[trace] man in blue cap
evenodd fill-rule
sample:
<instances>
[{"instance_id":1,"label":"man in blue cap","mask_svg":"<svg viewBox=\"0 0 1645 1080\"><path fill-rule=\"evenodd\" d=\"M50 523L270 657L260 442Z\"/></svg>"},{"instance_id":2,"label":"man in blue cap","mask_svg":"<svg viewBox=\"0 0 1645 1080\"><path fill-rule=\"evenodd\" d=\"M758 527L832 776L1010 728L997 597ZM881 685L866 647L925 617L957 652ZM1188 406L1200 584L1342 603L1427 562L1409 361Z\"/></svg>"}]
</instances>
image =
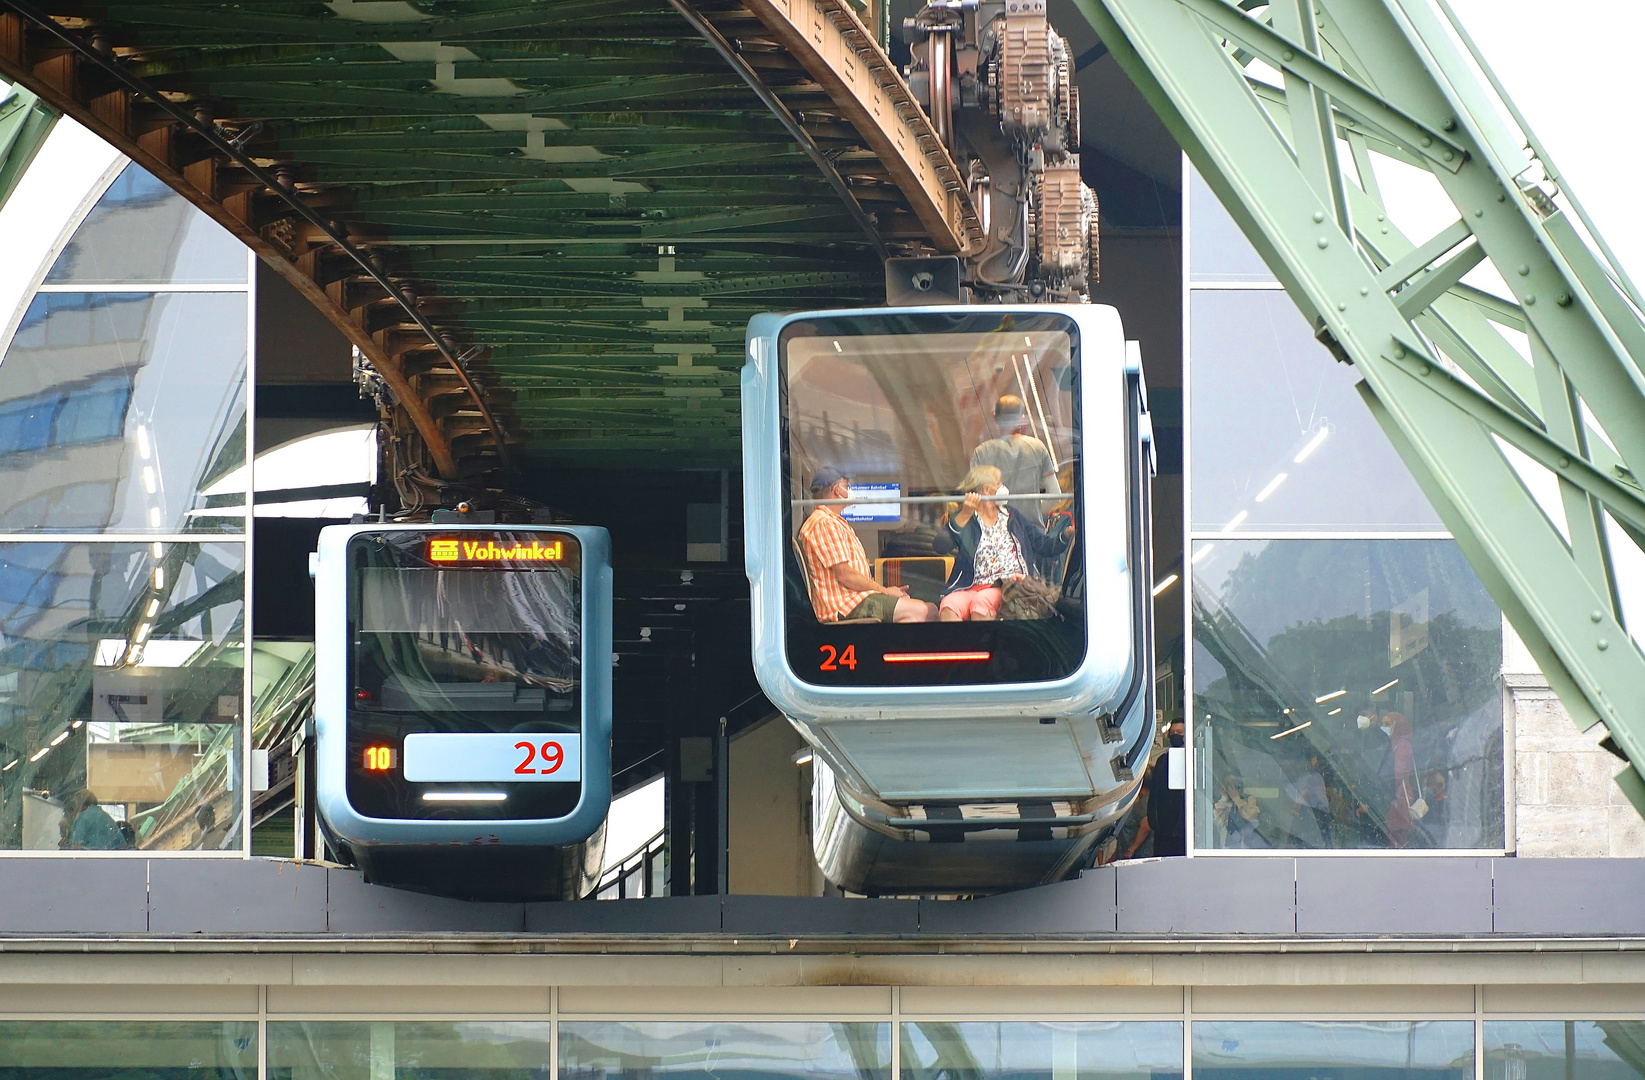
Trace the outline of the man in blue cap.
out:
<instances>
[{"instance_id":1,"label":"man in blue cap","mask_svg":"<svg viewBox=\"0 0 1645 1080\"><path fill-rule=\"evenodd\" d=\"M870 618L885 622L926 622L936 618L935 605L909 597L904 588L881 586L873 577L864 547L852 528L843 518L841 505L818 505L799 530L799 541L810 583L810 594L816 616L820 622ZM824 465L813 477L809 488L814 499L848 499L850 481L839 468Z\"/></svg>"}]
</instances>

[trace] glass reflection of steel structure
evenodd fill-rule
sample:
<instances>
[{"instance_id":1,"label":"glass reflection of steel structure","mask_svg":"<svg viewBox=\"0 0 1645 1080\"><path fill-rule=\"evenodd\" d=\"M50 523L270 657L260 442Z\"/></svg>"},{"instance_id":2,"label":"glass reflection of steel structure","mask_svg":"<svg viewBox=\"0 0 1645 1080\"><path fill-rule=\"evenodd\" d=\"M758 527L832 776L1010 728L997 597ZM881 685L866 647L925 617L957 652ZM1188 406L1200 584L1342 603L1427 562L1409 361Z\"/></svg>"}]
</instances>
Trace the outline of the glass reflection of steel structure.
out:
<instances>
[{"instance_id":1,"label":"glass reflection of steel structure","mask_svg":"<svg viewBox=\"0 0 1645 1080\"><path fill-rule=\"evenodd\" d=\"M206 496L206 489L242 465L246 458L252 256L237 239L143 170L120 159L91 187L87 213L67 223L39 268L36 287L0 319L0 634L0 848L90 853L203 851L242 855L249 774L245 762L248 636L245 614L246 493Z\"/></svg>"},{"instance_id":2,"label":"glass reflection of steel structure","mask_svg":"<svg viewBox=\"0 0 1645 1080\"><path fill-rule=\"evenodd\" d=\"M1379 849L1500 851L1505 845L1504 727L1499 678L1502 650L1501 614L1357 393L1358 369L1334 362L1200 176L1184 163L1189 215L1187 262L1186 477L1189 581L1183 597L1192 640L1187 665L1192 695L1188 716L1193 748L1193 846L1197 851Z\"/></svg>"},{"instance_id":3,"label":"glass reflection of steel structure","mask_svg":"<svg viewBox=\"0 0 1645 1080\"><path fill-rule=\"evenodd\" d=\"M1502 844L1500 645L1500 616L1453 542L1446 540L1238 540L1196 568L1192 603L1196 650L1197 751L1201 761L1197 833L1201 847L1315 849L1377 847L1491 849ZM1285 586L1309 581L1305 599ZM1401 614L1400 608L1421 608L1419 621Z\"/></svg>"},{"instance_id":4,"label":"glass reflection of steel structure","mask_svg":"<svg viewBox=\"0 0 1645 1080\"><path fill-rule=\"evenodd\" d=\"M872 1021L651 1020L647 1019L560 1021L558 1033L559 1076L568 1080L707 1080L736 1077L775 1080L891 1080L891 1024Z\"/></svg>"},{"instance_id":5,"label":"glass reflection of steel structure","mask_svg":"<svg viewBox=\"0 0 1645 1080\"><path fill-rule=\"evenodd\" d=\"M748 571L752 585L756 672L765 692L815 747L813 849L828 879L850 890L874 892L991 891L1056 879L1078 867L1134 800L1153 730L1148 498L1153 457L1140 366L1111 307L1045 306L831 312L759 317L750 323L743 392Z\"/></svg>"},{"instance_id":6,"label":"glass reflection of steel structure","mask_svg":"<svg viewBox=\"0 0 1645 1080\"><path fill-rule=\"evenodd\" d=\"M316 564L316 705L319 811L334 848L352 859L376 882L469 897L553 898L584 895L595 886L601 865L599 836L610 802L611 571L606 530L591 527L352 525L323 529Z\"/></svg>"}]
</instances>

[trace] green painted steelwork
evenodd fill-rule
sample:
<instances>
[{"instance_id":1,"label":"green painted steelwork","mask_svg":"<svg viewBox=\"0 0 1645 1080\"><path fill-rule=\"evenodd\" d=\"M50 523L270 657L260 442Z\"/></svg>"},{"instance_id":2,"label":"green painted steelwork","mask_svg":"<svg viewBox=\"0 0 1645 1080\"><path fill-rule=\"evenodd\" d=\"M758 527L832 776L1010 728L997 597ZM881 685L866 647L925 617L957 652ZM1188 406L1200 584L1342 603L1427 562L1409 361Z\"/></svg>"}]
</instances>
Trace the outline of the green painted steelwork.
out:
<instances>
[{"instance_id":1,"label":"green painted steelwork","mask_svg":"<svg viewBox=\"0 0 1645 1080\"><path fill-rule=\"evenodd\" d=\"M377 254L395 280L415 289L419 310L463 349L485 350L470 364L524 468L648 451L657 465L729 467L738 459L735 369L741 364L743 326L758 311L873 303L884 283L873 247L814 165L742 80L665 0L596 0L560 5L501 0L356 4L295 0L246 5L226 0L115 0L88 7L47 1L35 7L97 26L132 75L220 121L259 164L286 169L300 194L347 226L351 241ZM248 192L251 226L325 287L373 333L399 335L406 324L377 285L347 265L231 161L218 160L210 196L218 202ZM848 124L823 120L814 125L818 142L885 230L905 211L863 176L880 168ZM828 96L780 52L745 49L742 54L791 111L827 112ZM160 121L152 107L134 97L126 130L134 141ZM411 353L406 373L426 390L452 378ZM167 152L178 173L208 152L175 136ZM76 87L86 103L105 89L84 63ZM735 26L739 5L709 0L698 7ZM459 457L477 448L454 433Z\"/></svg>"},{"instance_id":2,"label":"green painted steelwork","mask_svg":"<svg viewBox=\"0 0 1645 1080\"><path fill-rule=\"evenodd\" d=\"M1361 374L1360 393L1581 728L1602 721L1631 764L1617 780L1637 808L1645 809L1645 656L1624 628L1610 545L1645 540L1645 335L1636 292L1606 248L1596 256L1562 204L1588 220L1442 0L1276 0L1268 5L1207 0L1075 0L1326 344ZM1376 153L1429 170L1459 219L1433 237L1414 242L1399 233L1382 201L1371 162ZM1497 297L1460 279L1488 259L1513 297ZM1558 485L1559 505L1540 506L1525 480L1540 473ZM1529 345L1527 357L1509 339L1517 331ZM1280 72L1280 86L1254 62Z\"/></svg>"},{"instance_id":3,"label":"green painted steelwork","mask_svg":"<svg viewBox=\"0 0 1645 1080\"><path fill-rule=\"evenodd\" d=\"M4 206L51 131L59 114L40 102L36 96L23 88L0 83L0 206Z\"/></svg>"}]
</instances>

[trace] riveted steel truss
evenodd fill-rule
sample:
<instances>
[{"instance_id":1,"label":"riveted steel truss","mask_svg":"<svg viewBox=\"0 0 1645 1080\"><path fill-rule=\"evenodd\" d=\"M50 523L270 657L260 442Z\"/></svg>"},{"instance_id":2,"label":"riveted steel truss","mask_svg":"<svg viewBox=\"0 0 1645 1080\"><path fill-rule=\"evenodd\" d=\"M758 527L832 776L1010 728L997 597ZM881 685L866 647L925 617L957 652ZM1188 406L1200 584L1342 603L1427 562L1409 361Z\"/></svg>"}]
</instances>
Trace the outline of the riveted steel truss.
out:
<instances>
[{"instance_id":1,"label":"riveted steel truss","mask_svg":"<svg viewBox=\"0 0 1645 1080\"><path fill-rule=\"evenodd\" d=\"M1645 813L1645 658L1624 625L1612 559L1613 545L1645 542L1645 332L1640 295L1586 218L1549 159L1442 0L1075 0L1118 61L1149 100L1327 346L1361 375L1360 393L1581 728L1601 721L1632 766L1617 777L1624 792ZM1458 220L1432 237L1402 237L1384 206L1371 160L1378 154L1427 170L1454 206ZM1501 297L1462 280L1487 259L1508 286ZM1530 490L1543 478L1557 483L1558 503L1540 504Z\"/></svg>"},{"instance_id":2,"label":"riveted steel truss","mask_svg":"<svg viewBox=\"0 0 1645 1080\"><path fill-rule=\"evenodd\" d=\"M39 101L38 97L25 89L15 86L0 91L0 206L4 205L49 134L59 114Z\"/></svg>"},{"instance_id":3,"label":"riveted steel truss","mask_svg":"<svg viewBox=\"0 0 1645 1080\"><path fill-rule=\"evenodd\" d=\"M393 423L434 474L469 479L490 475L503 454L478 405L482 399L526 469L552 461L724 466L737 460L736 376L747 318L766 309L858 305L884 290L876 247L785 128L680 14L662 0L586 0L577 4L500 6L490 0L460 0L365 10L313 0L249 7L231 0L0 1L0 79L18 82L113 143L251 245L343 331L382 376ZM858 132L835 115L831 97L739 3L709 0L696 4L738 44L738 55L797 117L886 237L926 235ZM108 60L185 112L181 118L125 84L102 62ZM77 53L52 29L10 13L37 12L100 54ZM238 155L212 143L192 119L235 144ZM316 215L296 211L285 196L297 195ZM370 255L370 268L350 257L347 245Z\"/></svg>"},{"instance_id":4,"label":"riveted steel truss","mask_svg":"<svg viewBox=\"0 0 1645 1080\"><path fill-rule=\"evenodd\" d=\"M830 96L839 115L861 134L890 184L898 191L932 245L941 251L971 253L984 243L982 226L959 171L931 122L888 57L845 0L742 0L743 6L759 20L766 35L802 66Z\"/></svg>"}]
</instances>

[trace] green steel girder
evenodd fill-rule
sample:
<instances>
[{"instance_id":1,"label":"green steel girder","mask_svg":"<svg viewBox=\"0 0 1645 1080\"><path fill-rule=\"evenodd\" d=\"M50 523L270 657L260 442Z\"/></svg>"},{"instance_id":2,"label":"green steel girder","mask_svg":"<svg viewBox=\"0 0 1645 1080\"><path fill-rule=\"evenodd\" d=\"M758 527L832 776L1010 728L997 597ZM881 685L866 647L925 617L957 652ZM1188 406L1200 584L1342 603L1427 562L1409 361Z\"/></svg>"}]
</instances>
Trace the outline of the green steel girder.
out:
<instances>
[{"instance_id":1,"label":"green steel girder","mask_svg":"<svg viewBox=\"0 0 1645 1080\"><path fill-rule=\"evenodd\" d=\"M20 87L0 84L0 206L4 206L51 131L59 114L40 102L36 95Z\"/></svg>"},{"instance_id":2,"label":"green steel girder","mask_svg":"<svg viewBox=\"0 0 1645 1080\"><path fill-rule=\"evenodd\" d=\"M337 59L285 62L226 52L209 54L213 63L184 68L174 62L144 65L135 73L166 89L172 72L182 76L179 82L210 87L226 87L255 82L276 83L289 82L306 83L319 76L330 82L352 85L388 84L397 85L435 80L439 75L436 61L401 61L380 52L376 58L354 62ZM693 72L713 75L723 73L723 64L707 49L695 57L688 54L667 55L667 50L657 49L653 55L629 55L619 58L595 59L573 56L500 57L452 63L452 78L500 78L552 84L578 85L592 80L624 80L639 76L678 75Z\"/></svg>"},{"instance_id":3,"label":"green steel girder","mask_svg":"<svg viewBox=\"0 0 1645 1080\"><path fill-rule=\"evenodd\" d=\"M613 106L646 103L650 109L668 108L669 99L677 95L715 95L697 100L697 107L717 110L737 107L747 98L747 90L734 76L703 74L653 76L590 85L583 83L552 90L497 96L466 96L453 103L452 96L418 90L384 90L318 83L252 83L235 89L233 96L259 115L279 115L278 102L303 106L302 112L287 114L294 118L353 115L355 109L369 109L377 113L420 117L449 115L458 102L466 115L526 114L543 115L597 108L601 112L625 111Z\"/></svg>"},{"instance_id":4,"label":"green steel girder","mask_svg":"<svg viewBox=\"0 0 1645 1080\"><path fill-rule=\"evenodd\" d=\"M661 0L580 0L575 5L516 0L416 0L392 22L358 22L322 0L246 4L241 0L30 0L49 14L99 28L115 45L123 68L175 100L208 111L259 161L281 165L310 203L336 219L417 297L422 314L463 345L487 349L469 367L522 452L550 443L559 455L580 444L626 460L667 449L670 459L729 466L738 454L733 404L743 325L754 310L870 304L882 293L879 261L813 163L797 151L787 130L677 12ZM36 75L62 45L27 27L20 52L0 33L0 66L84 123L115 116L112 139L232 228L238 222L276 258L292 262L411 375L471 463L484 457L452 371L441 365L384 294L314 227L297 221L233 160L201 161L211 149L138 95L110 106L111 81L83 58L71 76L48 86ZM813 110L829 99L783 54L756 50L749 61L794 108ZM807 127L848 176L880 170L851 126L822 117ZM907 210L874 202L884 230L903 230Z\"/></svg>"},{"instance_id":5,"label":"green steel girder","mask_svg":"<svg viewBox=\"0 0 1645 1080\"><path fill-rule=\"evenodd\" d=\"M658 6L645 0L581 0L574 4L521 3L503 11L482 12L429 18L393 24L397 40L438 42L465 41L477 36L487 38L519 31L558 31L578 27L593 27L608 35L621 32L630 21L654 28L660 23ZM151 5L137 1L122 3L106 3L99 6L122 21L150 27L168 27L189 35L210 31L244 34L256 40L280 39L317 46L353 43L374 43L383 39L383 23L285 14L255 14L240 5L206 8L191 4Z\"/></svg>"},{"instance_id":6,"label":"green steel girder","mask_svg":"<svg viewBox=\"0 0 1645 1080\"><path fill-rule=\"evenodd\" d=\"M1560 204L1582 213L1570 191L1551 192L1538 181L1558 175L1442 0L1272 0L1262 20L1223 0L1074 0L1327 344L1360 372L1360 393L1581 728L1602 721L1632 766L1617 777L1624 792L1645 813L1645 656L1624 627L1609 545L1645 538L1645 369L1645 324L1623 296L1634 292L1619 264L1588 249ZM1456 208L1457 223L1415 244L1392 229L1371 169L1373 152L1427 167ZM1540 507L1504 446L1513 448L1558 480L1560 505ZM1460 276L1487 258L1516 294L1510 301L1462 284ZM1259 57L1284 73L1284 89L1261 85L1246 67ZM1501 325L1527 333L1529 361L1501 335Z\"/></svg>"}]
</instances>

